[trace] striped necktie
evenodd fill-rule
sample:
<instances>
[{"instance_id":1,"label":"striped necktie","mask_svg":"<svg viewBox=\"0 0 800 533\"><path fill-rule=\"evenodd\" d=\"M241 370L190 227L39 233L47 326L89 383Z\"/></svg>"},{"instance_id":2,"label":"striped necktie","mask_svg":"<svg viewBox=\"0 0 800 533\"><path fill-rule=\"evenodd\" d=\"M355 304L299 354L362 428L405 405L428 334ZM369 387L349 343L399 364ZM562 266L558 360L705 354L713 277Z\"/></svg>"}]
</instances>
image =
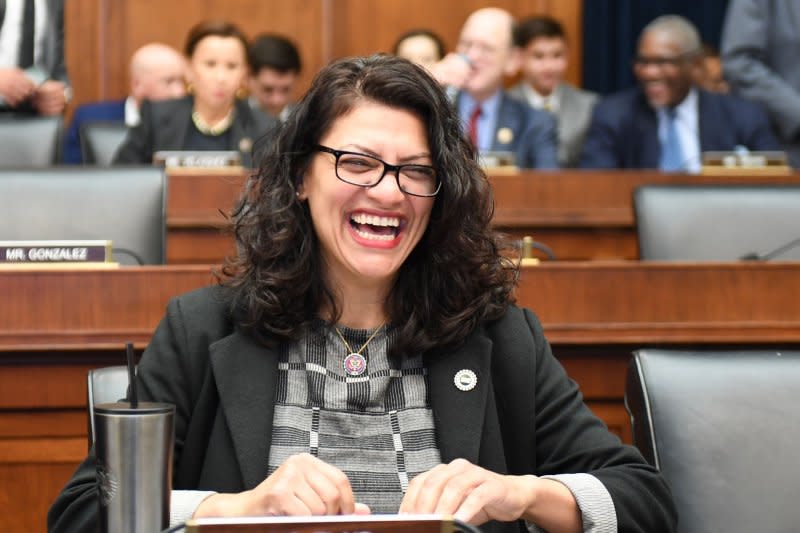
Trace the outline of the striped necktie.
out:
<instances>
[{"instance_id":1,"label":"striped necktie","mask_svg":"<svg viewBox=\"0 0 800 533\"><path fill-rule=\"evenodd\" d=\"M35 25L35 0L25 0L24 4L19 51L19 57L18 64L19 68L24 70L32 66L34 62L34 47Z\"/></svg>"}]
</instances>

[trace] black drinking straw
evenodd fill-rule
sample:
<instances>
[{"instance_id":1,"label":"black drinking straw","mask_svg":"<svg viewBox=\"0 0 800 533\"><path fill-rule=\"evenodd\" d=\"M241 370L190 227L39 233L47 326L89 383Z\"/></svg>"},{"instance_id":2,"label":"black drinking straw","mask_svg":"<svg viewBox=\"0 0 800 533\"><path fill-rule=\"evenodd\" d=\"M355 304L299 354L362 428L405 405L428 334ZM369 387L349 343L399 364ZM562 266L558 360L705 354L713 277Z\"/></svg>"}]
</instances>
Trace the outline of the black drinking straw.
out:
<instances>
[{"instance_id":1,"label":"black drinking straw","mask_svg":"<svg viewBox=\"0 0 800 533\"><path fill-rule=\"evenodd\" d=\"M126 346L126 350L129 385L129 399L132 408L138 408L138 399L135 375L134 354L133 344L127 341Z\"/></svg>"}]
</instances>

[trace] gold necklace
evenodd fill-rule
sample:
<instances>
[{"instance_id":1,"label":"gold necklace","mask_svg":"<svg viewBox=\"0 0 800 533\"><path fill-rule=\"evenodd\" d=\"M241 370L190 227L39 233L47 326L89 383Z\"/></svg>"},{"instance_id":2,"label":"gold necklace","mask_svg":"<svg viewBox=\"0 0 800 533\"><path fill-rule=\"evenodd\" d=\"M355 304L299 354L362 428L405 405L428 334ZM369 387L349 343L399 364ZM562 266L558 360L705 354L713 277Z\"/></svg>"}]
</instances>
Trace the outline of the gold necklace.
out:
<instances>
[{"instance_id":1,"label":"gold necklace","mask_svg":"<svg viewBox=\"0 0 800 533\"><path fill-rule=\"evenodd\" d=\"M333 327L347 349L348 354L344 359L343 364L344 372L350 376L360 376L366 371L367 363L366 359L361 353L383 327L383 325L378 327L361 347L358 351L354 351L342 334L338 327Z\"/></svg>"},{"instance_id":2,"label":"gold necklace","mask_svg":"<svg viewBox=\"0 0 800 533\"><path fill-rule=\"evenodd\" d=\"M194 124L198 131L205 135L218 136L225 132L232 124L234 115L234 111L232 109L225 117L214 125L209 125L200 115L198 111L193 111L191 116Z\"/></svg>"}]
</instances>

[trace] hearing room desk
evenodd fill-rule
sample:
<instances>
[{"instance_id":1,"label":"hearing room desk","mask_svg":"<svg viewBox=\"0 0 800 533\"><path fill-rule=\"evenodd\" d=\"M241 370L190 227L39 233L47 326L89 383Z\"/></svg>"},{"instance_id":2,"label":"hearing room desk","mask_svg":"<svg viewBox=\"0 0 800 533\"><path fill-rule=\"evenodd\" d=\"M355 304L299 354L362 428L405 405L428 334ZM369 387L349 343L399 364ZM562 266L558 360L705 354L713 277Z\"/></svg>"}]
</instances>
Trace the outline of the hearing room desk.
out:
<instances>
[{"instance_id":1,"label":"hearing room desk","mask_svg":"<svg viewBox=\"0 0 800 533\"><path fill-rule=\"evenodd\" d=\"M560 260L637 259L638 253L631 196L636 187L647 184L712 183L789 183L800 184L800 174L785 176L702 176L628 170L597 171L563 170L559 171L524 171L490 176L495 198L494 226L515 239L529 234L536 240L549 246ZM209 264L219 262L234 251L232 237L224 232L229 222L222 213L230 211L244 181L241 171L217 173L189 169L169 174L167 221L168 227L167 255L169 264Z\"/></svg>"},{"instance_id":2,"label":"hearing room desk","mask_svg":"<svg viewBox=\"0 0 800 533\"><path fill-rule=\"evenodd\" d=\"M0 270L0 402L0 521L13 521L3 531L42 531L45 511L86 451L85 379L89 368L123 363L123 342L133 340L139 352L145 347L171 296L214 282L208 266L131 267L114 270L36 271ZM594 262L551 263L524 269L517 295L520 304L538 312L555 353L572 377L579 382L590 406L626 441L630 441L629 422L622 403L626 367L631 350L642 346L751 347L799 347L800 339L800 263L678 264L598 261Z\"/></svg>"}]
</instances>

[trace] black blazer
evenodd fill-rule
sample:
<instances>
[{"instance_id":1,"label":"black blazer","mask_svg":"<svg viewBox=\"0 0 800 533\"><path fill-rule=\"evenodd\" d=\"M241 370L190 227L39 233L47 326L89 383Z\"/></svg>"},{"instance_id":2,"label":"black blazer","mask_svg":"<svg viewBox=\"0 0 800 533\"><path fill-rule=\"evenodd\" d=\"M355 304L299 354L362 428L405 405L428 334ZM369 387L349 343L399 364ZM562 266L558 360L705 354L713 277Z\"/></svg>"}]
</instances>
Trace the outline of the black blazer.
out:
<instances>
[{"instance_id":1,"label":"black blazer","mask_svg":"<svg viewBox=\"0 0 800 533\"><path fill-rule=\"evenodd\" d=\"M538 321L531 313L512 306L501 320L476 329L460 347L425 355L438 446L444 463L461 457L495 472L517 474L591 473L601 481L612 495L621 532L673 532L676 520L670 493L661 476L645 462L636 449L622 444L584 404L577 387L551 353ZM172 300L139 365L140 398L176 404L176 439L173 488L238 492L257 486L267 475L278 357L277 350L266 348L235 327L229 315L226 289L215 287L196 290ZM92 532L98 514L94 459L91 454L71 479L48 513L49 532ZM455 373L464 368L475 371L478 385L467 393L454 386ZM483 531L527 532L523 522L486 524Z\"/></svg>"},{"instance_id":2,"label":"black blazer","mask_svg":"<svg viewBox=\"0 0 800 533\"><path fill-rule=\"evenodd\" d=\"M140 110L141 120L138 126L129 129L128 134L114 157L113 164L151 164L154 152L165 150L182 150L190 127L193 104L193 96L187 96L183 98L154 102L144 100ZM246 101L239 100L235 102L235 117L232 126L231 144L228 149L240 152L244 166L251 166L251 151L254 143L276 124L275 120L252 110Z\"/></svg>"},{"instance_id":3,"label":"black blazer","mask_svg":"<svg viewBox=\"0 0 800 533\"><path fill-rule=\"evenodd\" d=\"M658 168L661 150L658 135L658 122L656 113L648 103L639 87L617 93L601 100L595 107L583 148L580 166L584 168ZM740 145L752 150L780 150L779 146L765 113L758 105L726 94L712 93L698 89L698 114L700 152L718 150L729 151Z\"/></svg>"}]
</instances>

